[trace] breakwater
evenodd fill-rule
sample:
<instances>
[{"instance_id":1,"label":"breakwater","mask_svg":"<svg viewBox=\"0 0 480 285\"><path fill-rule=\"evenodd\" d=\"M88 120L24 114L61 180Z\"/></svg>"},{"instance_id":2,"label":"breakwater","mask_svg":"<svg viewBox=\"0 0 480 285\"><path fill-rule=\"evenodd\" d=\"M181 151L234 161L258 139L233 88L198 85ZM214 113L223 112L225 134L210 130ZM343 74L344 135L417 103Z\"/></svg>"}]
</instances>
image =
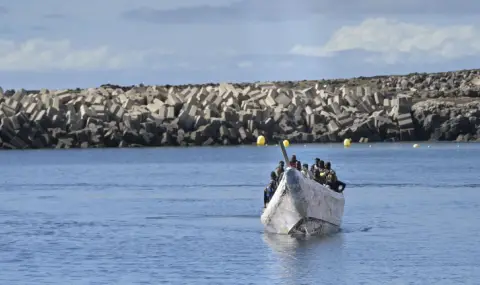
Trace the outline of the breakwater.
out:
<instances>
[{"instance_id":1,"label":"breakwater","mask_svg":"<svg viewBox=\"0 0 480 285\"><path fill-rule=\"evenodd\" d=\"M291 143L340 142L349 137L355 142L438 140L443 141L480 141L480 70L463 70L451 72L370 77L330 80L231 84L227 83L173 86L147 86L139 85L126 87L111 85L103 85L97 88L62 90L0 90L0 148L5 149L162 146L254 144L258 136L264 135L268 142L277 142L287 138Z\"/></svg>"}]
</instances>

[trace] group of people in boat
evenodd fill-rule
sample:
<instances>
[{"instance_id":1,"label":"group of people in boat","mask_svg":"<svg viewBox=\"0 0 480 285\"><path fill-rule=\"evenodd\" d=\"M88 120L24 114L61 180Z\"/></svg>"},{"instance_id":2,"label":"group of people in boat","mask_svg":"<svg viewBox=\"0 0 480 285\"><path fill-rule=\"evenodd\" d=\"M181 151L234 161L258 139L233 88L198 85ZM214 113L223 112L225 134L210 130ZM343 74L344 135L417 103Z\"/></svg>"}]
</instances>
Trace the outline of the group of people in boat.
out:
<instances>
[{"instance_id":1,"label":"group of people in boat","mask_svg":"<svg viewBox=\"0 0 480 285\"><path fill-rule=\"evenodd\" d=\"M289 166L296 169L301 172L304 177L311 179L323 185L327 186L332 190L341 193L345 188L346 184L339 180L338 179L335 171L331 167L331 162L325 162L318 158L315 159L315 163L309 168L307 163L302 164L296 157L296 155L292 155ZM279 164L275 170L271 172L270 182L264 190L264 208L267 204L273 196L283 176L285 169L285 165L284 161L280 161Z\"/></svg>"}]
</instances>

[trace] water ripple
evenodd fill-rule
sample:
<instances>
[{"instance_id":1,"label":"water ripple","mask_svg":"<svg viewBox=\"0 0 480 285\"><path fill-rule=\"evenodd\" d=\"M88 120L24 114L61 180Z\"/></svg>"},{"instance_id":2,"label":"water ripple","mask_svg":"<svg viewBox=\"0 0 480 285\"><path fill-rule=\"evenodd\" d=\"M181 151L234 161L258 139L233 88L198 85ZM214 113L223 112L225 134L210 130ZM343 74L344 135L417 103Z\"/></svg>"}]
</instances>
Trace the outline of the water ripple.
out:
<instances>
[{"instance_id":1,"label":"water ripple","mask_svg":"<svg viewBox=\"0 0 480 285\"><path fill-rule=\"evenodd\" d=\"M181 150L172 151L163 149L161 154L138 149L112 151L50 152L12 152L10 160L4 161L0 179L0 284L233 284L314 284L321 280L323 284L441 284L473 284L480 279L479 262L480 225L477 221L480 197L477 153L480 148L462 152L442 150L408 148L399 153L376 146L374 150L358 151L354 149L292 146L288 150L300 157L334 157L335 164L347 174L341 179L349 182L342 231L325 239L298 240L287 236L266 234L260 221L263 188L269 178L267 169L278 162L278 148L230 148L220 151L214 148L190 148L187 155Z\"/></svg>"},{"instance_id":2,"label":"water ripple","mask_svg":"<svg viewBox=\"0 0 480 285\"><path fill-rule=\"evenodd\" d=\"M1 190L13 191L19 188L26 188L43 189L48 188L52 189L65 188L81 188L87 190L94 188L118 188L123 189L128 188L138 190L144 189L165 188L247 188L260 188L265 186L265 184L258 183L254 184L161 184L136 184L114 183L33 183L3 183L0 187ZM347 184L349 188L380 187L418 187L441 188L480 188L480 183L355 183ZM54 196L41 196L38 198L48 199Z\"/></svg>"}]
</instances>

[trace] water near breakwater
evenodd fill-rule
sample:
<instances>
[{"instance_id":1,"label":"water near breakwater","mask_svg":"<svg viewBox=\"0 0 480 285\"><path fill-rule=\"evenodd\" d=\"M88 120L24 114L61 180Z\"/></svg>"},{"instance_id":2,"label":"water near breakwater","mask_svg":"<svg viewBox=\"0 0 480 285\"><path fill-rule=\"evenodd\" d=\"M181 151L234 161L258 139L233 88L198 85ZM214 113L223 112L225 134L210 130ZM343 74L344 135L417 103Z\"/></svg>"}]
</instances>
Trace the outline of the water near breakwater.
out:
<instances>
[{"instance_id":1,"label":"water near breakwater","mask_svg":"<svg viewBox=\"0 0 480 285\"><path fill-rule=\"evenodd\" d=\"M37 150L0 152L0 284L301 284L477 284L480 279L480 224L478 220L480 205L479 144L421 144L420 148L412 148L411 144L391 143L389 144L355 145L346 150L340 145L293 145L286 150L291 154L295 153L301 161L311 163L314 157L331 160L341 179L347 182L345 215L341 233L330 237L296 240L285 236L265 234L259 219L262 205L262 190L268 179L268 175L281 157L279 147L231 147L120 149L87 149L59 151Z\"/></svg>"}]
</instances>

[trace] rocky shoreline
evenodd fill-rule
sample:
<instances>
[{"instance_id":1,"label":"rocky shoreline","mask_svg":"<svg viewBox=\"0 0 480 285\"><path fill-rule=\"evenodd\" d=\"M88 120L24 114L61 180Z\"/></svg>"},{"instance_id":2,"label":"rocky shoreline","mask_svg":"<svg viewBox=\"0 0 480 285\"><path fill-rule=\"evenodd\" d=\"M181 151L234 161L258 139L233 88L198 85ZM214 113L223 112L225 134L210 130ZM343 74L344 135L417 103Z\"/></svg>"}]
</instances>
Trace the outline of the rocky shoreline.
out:
<instances>
[{"instance_id":1,"label":"rocky shoreline","mask_svg":"<svg viewBox=\"0 0 480 285\"><path fill-rule=\"evenodd\" d=\"M98 88L63 90L0 90L0 149L75 148L106 147L226 145L254 144L258 136L263 135L268 143L276 142L287 139L292 143L315 143L340 142L349 137L354 142L407 141L435 140L440 141L480 141L480 70L464 70L443 73L368 77L346 79L311 81L230 84L226 83L214 84L173 86L147 86L139 85L126 87L111 85L103 85Z\"/></svg>"}]
</instances>

